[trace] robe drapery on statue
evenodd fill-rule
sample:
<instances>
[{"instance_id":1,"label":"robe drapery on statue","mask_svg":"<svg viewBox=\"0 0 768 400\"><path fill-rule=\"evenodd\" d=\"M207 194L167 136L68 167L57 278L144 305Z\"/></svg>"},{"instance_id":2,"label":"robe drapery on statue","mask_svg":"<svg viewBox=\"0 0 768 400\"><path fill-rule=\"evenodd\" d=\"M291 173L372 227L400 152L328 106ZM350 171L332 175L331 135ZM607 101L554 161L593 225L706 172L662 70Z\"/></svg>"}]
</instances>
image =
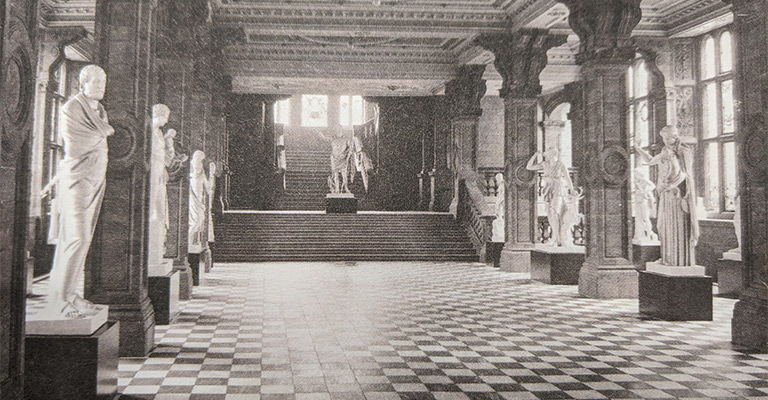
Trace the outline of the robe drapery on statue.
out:
<instances>
[{"instance_id":1,"label":"robe drapery on statue","mask_svg":"<svg viewBox=\"0 0 768 400\"><path fill-rule=\"evenodd\" d=\"M57 241L50 281L50 293L53 299L60 302L71 301L84 266L101 207L105 189L108 158L107 138L113 131L108 122L107 114L101 103L96 110L89 107L83 94L78 94L64 105L62 122L65 157L59 163L59 170L56 177L56 205L59 211Z\"/></svg>"},{"instance_id":2,"label":"robe drapery on statue","mask_svg":"<svg viewBox=\"0 0 768 400\"><path fill-rule=\"evenodd\" d=\"M203 162L205 155L202 151L198 150L193 153L192 159L190 165L189 198L189 220L188 243L188 252L194 254L202 253L207 247L207 237L206 239L207 228L209 185L203 166Z\"/></svg>"},{"instance_id":3,"label":"robe drapery on statue","mask_svg":"<svg viewBox=\"0 0 768 400\"><path fill-rule=\"evenodd\" d=\"M672 147L666 146L662 149L659 165L657 189L659 193L659 206L657 217L658 234L661 244L661 257L662 264L672 266L695 266L695 247L699 234L698 219L696 213L696 198L695 183L693 179L693 150L691 146L677 143Z\"/></svg>"}]
</instances>

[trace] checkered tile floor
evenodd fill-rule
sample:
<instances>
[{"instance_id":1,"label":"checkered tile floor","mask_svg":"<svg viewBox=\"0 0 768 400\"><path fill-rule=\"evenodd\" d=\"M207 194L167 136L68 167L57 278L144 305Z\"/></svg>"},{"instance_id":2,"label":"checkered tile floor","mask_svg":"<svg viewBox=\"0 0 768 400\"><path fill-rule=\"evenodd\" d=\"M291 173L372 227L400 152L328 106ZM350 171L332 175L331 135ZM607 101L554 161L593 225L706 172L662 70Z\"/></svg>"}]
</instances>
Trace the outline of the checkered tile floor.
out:
<instances>
[{"instance_id":1,"label":"checkered tile floor","mask_svg":"<svg viewBox=\"0 0 768 400\"><path fill-rule=\"evenodd\" d=\"M157 347L148 358L120 359L118 387L124 398L233 400L238 399L439 399L703 399L768 399L768 355L751 355L734 350L730 342L730 320L735 300L714 298L715 318L714 322L670 322L639 319L636 300L601 300L578 298L576 286L551 286L529 281L526 275L504 273L484 265L460 263L277 263L217 265L202 286L195 288L194 299L183 303L181 316L170 327L157 327Z\"/></svg>"}]
</instances>

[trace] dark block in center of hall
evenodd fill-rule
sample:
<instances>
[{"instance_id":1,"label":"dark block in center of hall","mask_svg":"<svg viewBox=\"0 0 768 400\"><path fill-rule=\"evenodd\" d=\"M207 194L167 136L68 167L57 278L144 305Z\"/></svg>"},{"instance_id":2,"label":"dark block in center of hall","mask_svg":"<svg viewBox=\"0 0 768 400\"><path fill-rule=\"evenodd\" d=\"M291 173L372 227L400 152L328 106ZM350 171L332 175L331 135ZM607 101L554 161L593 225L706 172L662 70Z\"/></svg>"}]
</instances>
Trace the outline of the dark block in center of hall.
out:
<instances>
[{"instance_id":1,"label":"dark block in center of hall","mask_svg":"<svg viewBox=\"0 0 768 400\"><path fill-rule=\"evenodd\" d=\"M644 316L670 321L709 321L713 320L712 278L708 276L672 276L653 272L639 271L639 313Z\"/></svg>"},{"instance_id":2,"label":"dark block in center of hall","mask_svg":"<svg viewBox=\"0 0 768 400\"><path fill-rule=\"evenodd\" d=\"M547 249L536 249L531 252L531 279L549 284L560 285L577 285L582 264L586 261L584 252L566 252Z\"/></svg>"},{"instance_id":3,"label":"dark block in center of hall","mask_svg":"<svg viewBox=\"0 0 768 400\"><path fill-rule=\"evenodd\" d=\"M350 193L346 193L344 194L330 194L326 195L326 213L356 213L358 208L358 200Z\"/></svg>"},{"instance_id":4,"label":"dark block in center of hall","mask_svg":"<svg viewBox=\"0 0 768 400\"><path fill-rule=\"evenodd\" d=\"M25 339L25 398L29 400L76 400L114 397L117 391L119 351L119 322L109 321L91 335L85 336L50 335L28 335Z\"/></svg>"}]
</instances>

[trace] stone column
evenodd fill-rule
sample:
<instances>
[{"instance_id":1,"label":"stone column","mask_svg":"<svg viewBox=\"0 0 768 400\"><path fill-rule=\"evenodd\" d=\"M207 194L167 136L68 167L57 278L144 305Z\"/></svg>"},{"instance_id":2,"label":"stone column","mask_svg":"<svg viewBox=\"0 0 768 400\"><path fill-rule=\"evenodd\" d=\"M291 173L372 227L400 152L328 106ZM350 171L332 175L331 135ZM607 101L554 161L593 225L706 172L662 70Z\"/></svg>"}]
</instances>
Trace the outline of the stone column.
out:
<instances>
[{"instance_id":1,"label":"stone column","mask_svg":"<svg viewBox=\"0 0 768 400\"><path fill-rule=\"evenodd\" d=\"M626 70L636 54L630 39L632 30L641 18L640 0L624 0L608 2L601 0L558 0L570 8L569 23L581 40L577 63L581 65L584 85L584 107L586 163L581 179L585 190L586 240L587 247L586 260L579 274L579 295L594 298L637 298L637 274L632 263L630 192L630 145L625 118L626 108Z\"/></svg>"},{"instance_id":2,"label":"stone column","mask_svg":"<svg viewBox=\"0 0 768 400\"><path fill-rule=\"evenodd\" d=\"M451 140L449 144L451 157L450 166L453 171L453 183L454 187L453 198L450 208L454 214L458 203L459 181L466 178L469 186L475 183L476 155L479 119L482 113L480 102L486 91L485 81L482 77L485 70L485 65L463 65L458 69L456 78L448 82L445 87L445 92L449 102L449 110L451 118Z\"/></svg>"},{"instance_id":3,"label":"stone column","mask_svg":"<svg viewBox=\"0 0 768 400\"><path fill-rule=\"evenodd\" d=\"M522 29L512 34L488 34L480 36L476 43L495 54L494 65L504 80L499 95L504 99L505 111L505 174L506 193L505 244L501 255L500 266L502 270L514 272L530 272L530 254L535 242L536 217L536 187L537 175L525 168L530 156L536 152L537 112L537 97L541 92L539 75L547 63L547 50L563 44L567 40L567 35L550 35L546 30L534 29Z\"/></svg>"},{"instance_id":4,"label":"stone column","mask_svg":"<svg viewBox=\"0 0 768 400\"><path fill-rule=\"evenodd\" d=\"M104 105L109 113L110 121L116 132L109 140L109 159L105 197L85 272L85 297L97 304L107 304L110 308L110 319L120 320L120 356L145 356L154 346L154 313L147 294L148 207L149 187L148 161L150 156L150 102L154 55L152 41L155 29L154 21L156 4L155 0L96 0L96 31L99 65L107 72L108 80Z\"/></svg>"},{"instance_id":5,"label":"stone column","mask_svg":"<svg viewBox=\"0 0 768 400\"><path fill-rule=\"evenodd\" d=\"M736 53L738 57L736 62L739 99L739 128L737 134L741 204L743 273L745 287L734 309L732 324L732 341L736 344L764 352L768 351L768 194L766 186L768 181L768 126L768 96L765 90L768 84L768 42L764 39L768 33L768 0L733 0L734 24L737 46Z\"/></svg>"}]
</instances>

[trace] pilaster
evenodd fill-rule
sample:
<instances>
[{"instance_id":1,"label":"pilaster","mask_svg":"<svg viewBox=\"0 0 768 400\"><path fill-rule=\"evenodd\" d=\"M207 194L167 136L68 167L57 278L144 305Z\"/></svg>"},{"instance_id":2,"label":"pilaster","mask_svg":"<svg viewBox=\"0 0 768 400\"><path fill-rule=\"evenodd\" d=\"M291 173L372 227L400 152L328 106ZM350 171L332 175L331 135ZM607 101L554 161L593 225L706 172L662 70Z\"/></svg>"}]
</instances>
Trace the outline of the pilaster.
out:
<instances>
[{"instance_id":1,"label":"pilaster","mask_svg":"<svg viewBox=\"0 0 768 400\"><path fill-rule=\"evenodd\" d=\"M527 162L531 155L536 152L537 112L537 98L541 93L539 75L547 63L547 50L563 44L567 39L566 35L550 35L547 30L535 29L522 29L512 34L490 34L482 35L476 40L477 44L494 53L495 57L494 65L503 78L502 87L498 94L504 99L505 111L505 172L506 196L505 243L501 256L500 266L502 270L516 272L530 272L531 262L530 253L535 243L536 215L536 174L526 169Z\"/></svg>"},{"instance_id":2,"label":"pilaster","mask_svg":"<svg viewBox=\"0 0 768 400\"><path fill-rule=\"evenodd\" d=\"M569 24L579 37L581 42L577 62L581 64L584 89L584 123L585 165L582 182L585 190L586 238L587 249L586 260L580 272L579 292L582 296L596 298L633 298L637 296L637 274L632 264L630 229L631 225L630 199L630 146L626 123L626 69L635 56L636 49L630 37L641 17L640 0L607 1L603 0L558 0L569 8Z\"/></svg>"},{"instance_id":3,"label":"pilaster","mask_svg":"<svg viewBox=\"0 0 768 400\"><path fill-rule=\"evenodd\" d=\"M733 0L734 24L737 40L737 60L736 65L739 99L739 129L737 134L741 203L743 275L745 288L734 308L732 324L732 341L736 344L764 352L768 351L768 194L766 187L768 180L768 129L765 124L768 119L768 98L766 88L768 84L768 43L764 40L768 32L768 0Z\"/></svg>"},{"instance_id":4,"label":"pilaster","mask_svg":"<svg viewBox=\"0 0 768 400\"><path fill-rule=\"evenodd\" d=\"M147 259L149 215L148 209L149 189L148 163L150 156L150 114L154 55L152 41L155 30L155 14L156 2L152 0L96 0L96 32L99 64L107 73L108 81L104 104L109 113L110 123L115 129L115 133L109 140L109 160L106 189L101 212L85 272L85 295L91 302L110 305L110 318L120 320L120 356L145 356L154 346L154 313L148 297Z\"/></svg>"}]
</instances>

